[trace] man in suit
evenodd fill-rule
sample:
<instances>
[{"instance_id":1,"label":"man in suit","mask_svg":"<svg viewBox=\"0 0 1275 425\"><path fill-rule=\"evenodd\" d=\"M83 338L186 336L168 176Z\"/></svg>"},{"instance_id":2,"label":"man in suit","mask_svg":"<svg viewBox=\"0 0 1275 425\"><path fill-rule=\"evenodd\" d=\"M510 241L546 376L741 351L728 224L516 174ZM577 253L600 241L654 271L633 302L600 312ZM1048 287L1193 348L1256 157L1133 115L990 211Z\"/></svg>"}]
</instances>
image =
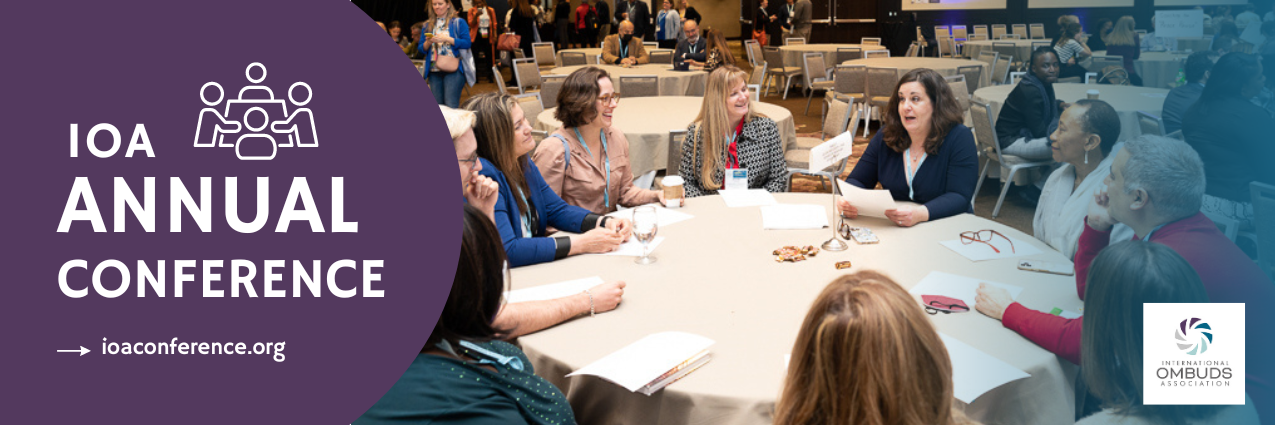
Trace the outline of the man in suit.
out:
<instances>
[{"instance_id":1,"label":"man in suit","mask_svg":"<svg viewBox=\"0 0 1275 425\"><path fill-rule=\"evenodd\" d=\"M812 25L812 4L810 0L797 0L794 8L793 15L791 19L792 25L792 36L801 38L809 44Z\"/></svg>"},{"instance_id":2,"label":"man in suit","mask_svg":"<svg viewBox=\"0 0 1275 425\"><path fill-rule=\"evenodd\" d=\"M650 10L646 3L639 0L628 0L627 2L616 5L615 15L617 21L629 21L633 27L632 33L635 38L642 39L645 37L648 31L653 29L650 23Z\"/></svg>"},{"instance_id":3,"label":"man in suit","mask_svg":"<svg viewBox=\"0 0 1275 425\"><path fill-rule=\"evenodd\" d=\"M606 64L629 65L644 64L649 63L649 57L640 39L635 36L635 25L626 20L620 23L618 33L607 36L604 40L602 50L602 59Z\"/></svg>"},{"instance_id":4,"label":"man in suit","mask_svg":"<svg viewBox=\"0 0 1275 425\"><path fill-rule=\"evenodd\" d=\"M693 20L687 19L683 24L683 32L685 37L678 41L674 54L674 63L680 63L689 60L693 60L701 63L707 61L706 40L700 34L698 24Z\"/></svg>"},{"instance_id":5,"label":"man in suit","mask_svg":"<svg viewBox=\"0 0 1275 425\"><path fill-rule=\"evenodd\" d=\"M1188 57L1185 66L1186 83L1170 91L1165 99L1162 109L1162 117L1166 133L1171 133L1181 129L1183 119L1187 110L1198 100L1208 79L1212 67L1218 55L1208 50L1194 53Z\"/></svg>"}]
</instances>

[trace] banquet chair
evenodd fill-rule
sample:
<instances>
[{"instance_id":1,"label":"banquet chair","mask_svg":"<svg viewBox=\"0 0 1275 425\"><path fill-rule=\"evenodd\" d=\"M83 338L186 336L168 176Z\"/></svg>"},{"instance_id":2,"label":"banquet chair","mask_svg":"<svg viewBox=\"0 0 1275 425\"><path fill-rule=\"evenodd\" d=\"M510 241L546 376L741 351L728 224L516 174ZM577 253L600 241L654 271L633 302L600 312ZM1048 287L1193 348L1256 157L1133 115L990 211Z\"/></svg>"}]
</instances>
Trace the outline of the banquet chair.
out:
<instances>
[{"instance_id":1,"label":"banquet chair","mask_svg":"<svg viewBox=\"0 0 1275 425\"><path fill-rule=\"evenodd\" d=\"M967 83L964 75L959 74L944 77L961 107L963 112L969 110L971 95L966 85Z\"/></svg>"},{"instance_id":2,"label":"banquet chair","mask_svg":"<svg viewBox=\"0 0 1275 425\"><path fill-rule=\"evenodd\" d=\"M988 35L986 34L972 34L968 37L967 41L987 41L988 39Z\"/></svg>"},{"instance_id":3,"label":"banquet chair","mask_svg":"<svg viewBox=\"0 0 1275 425\"><path fill-rule=\"evenodd\" d=\"M1013 24L1011 28L1011 33L1018 36L1018 38L1028 38L1028 30L1026 24Z\"/></svg>"},{"instance_id":4,"label":"banquet chair","mask_svg":"<svg viewBox=\"0 0 1275 425\"><path fill-rule=\"evenodd\" d=\"M987 25L973 25L973 35L980 36L984 39L988 39L990 35L989 34Z\"/></svg>"},{"instance_id":5,"label":"banquet chair","mask_svg":"<svg viewBox=\"0 0 1275 425\"><path fill-rule=\"evenodd\" d=\"M759 43L755 40L749 39L744 41L745 51L748 57L750 65L755 68L763 65L763 61L761 57L761 49Z\"/></svg>"},{"instance_id":6,"label":"banquet chair","mask_svg":"<svg viewBox=\"0 0 1275 425\"><path fill-rule=\"evenodd\" d=\"M654 75L621 75L619 78L620 91L625 98L644 97L654 97L659 96L659 84L658 77Z\"/></svg>"},{"instance_id":7,"label":"banquet chair","mask_svg":"<svg viewBox=\"0 0 1275 425\"><path fill-rule=\"evenodd\" d=\"M665 170L666 176L680 176L680 166L683 152L682 149L687 132L685 129L678 129L676 130L671 130L668 135L667 158Z\"/></svg>"},{"instance_id":8,"label":"banquet chair","mask_svg":"<svg viewBox=\"0 0 1275 425\"><path fill-rule=\"evenodd\" d=\"M1031 44L1031 50L1034 51L1039 48L1044 47L1051 47L1053 42L1047 41L1032 41Z\"/></svg>"},{"instance_id":9,"label":"banquet chair","mask_svg":"<svg viewBox=\"0 0 1275 425\"><path fill-rule=\"evenodd\" d=\"M866 97L866 101L868 105L868 111L865 120L871 120L874 115L873 112L879 110L883 111L887 108L892 95L898 80L898 71L894 68L868 68L867 72ZM883 117L885 112L881 112Z\"/></svg>"},{"instance_id":10,"label":"banquet chair","mask_svg":"<svg viewBox=\"0 0 1275 425\"><path fill-rule=\"evenodd\" d=\"M889 58L891 53L887 50L874 50L872 51L868 51L864 53L865 57L869 59L874 58Z\"/></svg>"},{"instance_id":11,"label":"banquet chair","mask_svg":"<svg viewBox=\"0 0 1275 425\"><path fill-rule=\"evenodd\" d=\"M951 37L951 31L949 26L942 25L934 26L935 34L936 39L940 38L944 38Z\"/></svg>"},{"instance_id":12,"label":"banquet chair","mask_svg":"<svg viewBox=\"0 0 1275 425\"><path fill-rule=\"evenodd\" d=\"M996 66L999 59L999 53L993 50L993 51L984 50L979 52L979 54L976 59L981 62L987 63L987 70L991 73L989 80L996 84L995 77Z\"/></svg>"},{"instance_id":13,"label":"banquet chair","mask_svg":"<svg viewBox=\"0 0 1275 425\"><path fill-rule=\"evenodd\" d=\"M990 39L1000 39L1004 37L1006 33L1006 26L1003 24L992 24L991 29Z\"/></svg>"},{"instance_id":14,"label":"banquet chair","mask_svg":"<svg viewBox=\"0 0 1275 425\"><path fill-rule=\"evenodd\" d=\"M834 81L833 90L825 95L826 101L831 101L839 94L850 98L852 107L856 107L862 110L866 103L867 97L866 93L867 67L863 65L839 65L834 68ZM867 129L865 126L864 136L867 136ZM848 129L853 132L856 128Z\"/></svg>"},{"instance_id":15,"label":"banquet chair","mask_svg":"<svg viewBox=\"0 0 1275 425\"><path fill-rule=\"evenodd\" d=\"M560 52L562 65L561 66L565 66L588 65L586 55L582 52Z\"/></svg>"},{"instance_id":16,"label":"banquet chair","mask_svg":"<svg viewBox=\"0 0 1275 425\"><path fill-rule=\"evenodd\" d=\"M765 72L765 64L764 62L760 65L756 66L752 68L752 71L748 80L748 84L753 85L760 85L762 84Z\"/></svg>"},{"instance_id":17,"label":"banquet chair","mask_svg":"<svg viewBox=\"0 0 1275 425\"><path fill-rule=\"evenodd\" d=\"M1038 23L1030 24L1029 30L1029 34L1031 39L1046 39L1046 36L1044 24Z\"/></svg>"},{"instance_id":18,"label":"banquet chair","mask_svg":"<svg viewBox=\"0 0 1275 425\"><path fill-rule=\"evenodd\" d=\"M920 41L913 41L910 45L906 53L905 52L905 57L918 57L921 46Z\"/></svg>"},{"instance_id":19,"label":"banquet chair","mask_svg":"<svg viewBox=\"0 0 1275 425\"><path fill-rule=\"evenodd\" d=\"M534 60L538 67L545 68L552 68L557 66L553 43L549 42L540 42L538 43L532 43Z\"/></svg>"},{"instance_id":20,"label":"banquet chair","mask_svg":"<svg viewBox=\"0 0 1275 425\"><path fill-rule=\"evenodd\" d=\"M983 67L976 65L958 67L956 72L961 75L963 75L970 95L971 95L980 87Z\"/></svg>"},{"instance_id":21,"label":"banquet chair","mask_svg":"<svg viewBox=\"0 0 1275 425\"><path fill-rule=\"evenodd\" d=\"M853 105L853 99L846 96L834 93L834 97L829 103L828 112L823 120L819 137L798 137L794 146L789 146L785 151L785 162L791 174L814 174L824 170L809 170L810 149L819 145L846 132L850 126L851 116L858 116L858 110Z\"/></svg>"},{"instance_id":22,"label":"banquet chair","mask_svg":"<svg viewBox=\"0 0 1275 425\"><path fill-rule=\"evenodd\" d=\"M508 94L508 89L505 84L504 79L501 74L498 66L492 65L492 71L494 76L499 90L499 93L504 94Z\"/></svg>"},{"instance_id":23,"label":"banquet chair","mask_svg":"<svg viewBox=\"0 0 1275 425\"><path fill-rule=\"evenodd\" d=\"M1275 186L1259 182L1251 182L1250 187L1251 195L1250 199L1253 207L1253 221L1255 228L1255 235L1258 257L1258 265L1268 276L1275 280Z\"/></svg>"},{"instance_id":24,"label":"banquet chair","mask_svg":"<svg viewBox=\"0 0 1275 425\"><path fill-rule=\"evenodd\" d=\"M600 53L595 56L595 63L598 64L603 64L602 53L601 55Z\"/></svg>"},{"instance_id":25,"label":"banquet chair","mask_svg":"<svg viewBox=\"0 0 1275 425\"><path fill-rule=\"evenodd\" d=\"M801 68L795 67L785 66L782 54L777 47L771 46L763 46L762 49L764 61L767 65L766 72L770 80L774 80L778 76L783 76L785 87L783 93L783 98L785 100L793 77L801 75Z\"/></svg>"},{"instance_id":26,"label":"banquet chair","mask_svg":"<svg viewBox=\"0 0 1275 425\"><path fill-rule=\"evenodd\" d=\"M671 65L673 62L673 50L667 49L655 49L649 51L649 63L656 64L667 64Z\"/></svg>"},{"instance_id":27,"label":"banquet chair","mask_svg":"<svg viewBox=\"0 0 1275 425\"><path fill-rule=\"evenodd\" d=\"M803 115L808 115L810 104L813 98L814 91L821 89L827 91L833 87L834 81L828 76L828 69L825 65L823 53L805 53L803 56L803 77L808 99L806 109Z\"/></svg>"},{"instance_id":28,"label":"banquet chair","mask_svg":"<svg viewBox=\"0 0 1275 425\"><path fill-rule=\"evenodd\" d=\"M1009 78L1007 83L1011 85L1017 85L1020 80L1026 76L1026 72L1017 71L1015 72L1009 72Z\"/></svg>"},{"instance_id":29,"label":"banquet chair","mask_svg":"<svg viewBox=\"0 0 1275 425\"><path fill-rule=\"evenodd\" d=\"M1019 40L1023 37L1019 34L1008 33L1010 34L1005 34L999 39L1006 40Z\"/></svg>"},{"instance_id":30,"label":"banquet chair","mask_svg":"<svg viewBox=\"0 0 1275 425\"><path fill-rule=\"evenodd\" d=\"M968 39L967 27L963 25L953 25L951 28L951 34L953 38L959 41L963 41Z\"/></svg>"},{"instance_id":31,"label":"banquet chair","mask_svg":"<svg viewBox=\"0 0 1275 425\"><path fill-rule=\"evenodd\" d=\"M652 41L645 41L641 44L643 44L644 49L648 51L648 52L651 50L658 49L658 42Z\"/></svg>"},{"instance_id":32,"label":"banquet chair","mask_svg":"<svg viewBox=\"0 0 1275 425\"><path fill-rule=\"evenodd\" d=\"M835 53L835 64L839 65L847 61L861 59L863 58L863 53L861 48L854 48L838 47Z\"/></svg>"},{"instance_id":33,"label":"banquet chair","mask_svg":"<svg viewBox=\"0 0 1275 425\"><path fill-rule=\"evenodd\" d=\"M993 162L999 166L1002 176L1006 176L1003 182L998 200L992 212L993 220L997 217L1015 175L1021 170L1036 168L1049 168L1054 161L1027 162L1021 158L1002 154L995 130L989 104L978 100L970 100L970 111L974 126L976 143L979 150L987 160L979 176L974 193L976 198ZM1009 165L1008 159L1013 159L1014 165ZM971 198L971 207L974 207L974 198Z\"/></svg>"},{"instance_id":34,"label":"banquet chair","mask_svg":"<svg viewBox=\"0 0 1275 425\"><path fill-rule=\"evenodd\" d=\"M1137 113L1140 127L1142 135L1154 135L1158 136L1166 134L1164 124L1160 116L1155 115L1148 112L1139 110Z\"/></svg>"},{"instance_id":35,"label":"banquet chair","mask_svg":"<svg viewBox=\"0 0 1275 425\"><path fill-rule=\"evenodd\" d=\"M540 68L536 63L534 58L513 59L513 68L519 94L524 94L530 89L539 87L542 81L541 79Z\"/></svg>"},{"instance_id":36,"label":"banquet chair","mask_svg":"<svg viewBox=\"0 0 1275 425\"><path fill-rule=\"evenodd\" d=\"M881 45L881 38L877 37L861 37L861 44L868 45Z\"/></svg>"},{"instance_id":37,"label":"banquet chair","mask_svg":"<svg viewBox=\"0 0 1275 425\"><path fill-rule=\"evenodd\" d=\"M791 37L789 38L785 38L783 42L785 46L794 45L805 45L806 43L804 39L799 37Z\"/></svg>"},{"instance_id":38,"label":"banquet chair","mask_svg":"<svg viewBox=\"0 0 1275 425\"><path fill-rule=\"evenodd\" d=\"M916 44L920 46L921 53L918 53L918 56L923 54L924 48L929 45L926 39L923 34L921 27L917 26L915 29L916 36L914 42Z\"/></svg>"},{"instance_id":39,"label":"banquet chair","mask_svg":"<svg viewBox=\"0 0 1275 425\"><path fill-rule=\"evenodd\" d=\"M557 97L566 79L566 75L546 75L542 77L541 88L539 92L541 96L541 100L544 108L552 108L557 107Z\"/></svg>"},{"instance_id":40,"label":"banquet chair","mask_svg":"<svg viewBox=\"0 0 1275 425\"><path fill-rule=\"evenodd\" d=\"M746 87L750 97L751 101L756 102L760 101L760 91L761 89L759 84L747 84Z\"/></svg>"},{"instance_id":41,"label":"banquet chair","mask_svg":"<svg viewBox=\"0 0 1275 425\"><path fill-rule=\"evenodd\" d=\"M953 58L957 58L961 56L958 46L955 39L949 37L941 40L946 47L948 55L947 57Z\"/></svg>"},{"instance_id":42,"label":"banquet chair","mask_svg":"<svg viewBox=\"0 0 1275 425\"><path fill-rule=\"evenodd\" d=\"M534 93L530 93L515 95L513 96L518 104L522 109L527 120L533 128L537 127L539 115L543 112L545 108L541 100L541 95L538 91Z\"/></svg>"},{"instance_id":43,"label":"banquet chair","mask_svg":"<svg viewBox=\"0 0 1275 425\"><path fill-rule=\"evenodd\" d=\"M1004 84L1008 83L1009 72L1013 62L1013 56L999 56L996 65L996 67L993 73L993 80L998 84Z\"/></svg>"},{"instance_id":44,"label":"banquet chair","mask_svg":"<svg viewBox=\"0 0 1275 425\"><path fill-rule=\"evenodd\" d=\"M952 53L950 45L950 37L942 36L936 38L936 56L942 58L952 58Z\"/></svg>"}]
</instances>

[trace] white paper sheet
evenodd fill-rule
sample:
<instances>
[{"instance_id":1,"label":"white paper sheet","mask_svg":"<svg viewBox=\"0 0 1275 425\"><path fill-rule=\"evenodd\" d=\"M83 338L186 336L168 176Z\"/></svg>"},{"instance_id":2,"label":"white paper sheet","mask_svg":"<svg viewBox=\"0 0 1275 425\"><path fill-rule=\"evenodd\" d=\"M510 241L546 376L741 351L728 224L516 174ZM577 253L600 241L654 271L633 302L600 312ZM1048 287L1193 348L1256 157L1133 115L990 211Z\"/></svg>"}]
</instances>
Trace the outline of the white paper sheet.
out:
<instances>
[{"instance_id":1,"label":"white paper sheet","mask_svg":"<svg viewBox=\"0 0 1275 425\"><path fill-rule=\"evenodd\" d=\"M620 245L617 250L599 255L628 256L638 257L642 256L642 244L638 241L636 237L632 237L629 241ZM658 245L665 239L661 236L656 236L648 245L648 252L653 253Z\"/></svg>"},{"instance_id":2,"label":"white paper sheet","mask_svg":"<svg viewBox=\"0 0 1275 425\"><path fill-rule=\"evenodd\" d=\"M953 372L954 394L957 399L967 403L971 403L983 394L1006 383L1031 376L1013 366L950 336L940 333L940 337L946 346L952 366Z\"/></svg>"},{"instance_id":3,"label":"white paper sheet","mask_svg":"<svg viewBox=\"0 0 1275 425\"><path fill-rule=\"evenodd\" d=\"M857 208L860 215L885 218L885 210L897 209L897 205L888 190L870 190L859 188L849 184L842 180L838 180L838 185L844 198Z\"/></svg>"},{"instance_id":4,"label":"white paper sheet","mask_svg":"<svg viewBox=\"0 0 1275 425\"><path fill-rule=\"evenodd\" d=\"M604 283L603 279L597 276L543 285L506 292L505 298L508 303L548 300L561 298L581 293L585 290Z\"/></svg>"},{"instance_id":5,"label":"white paper sheet","mask_svg":"<svg viewBox=\"0 0 1275 425\"><path fill-rule=\"evenodd\" d=\"M666 208L658 204L650 204L656 208L658 220L658 227L662 228L673 224L693 218L695 217L689 214ZM618 218L628 219L632 221L634 208L619 210L606 215Z\"/></svg>"},{"instance_id":6,"label":"white paper sheet","mask_svg":"<svg viewBox=\"0 0 1275 425\"><path fill-rule=\"evenodd\" d=\"M780 204L761 207L763 229L772 230L819 229L828 227L827 211L824 206L808 204Z\"/></svg>"},{"instance_id":7,"label":"white paper sheet","mask_svg":"<svg viewBox=\"0 0 1275 425\"><path fill-rule=\"evenodd\" d=\"M973 242L969 244L965 244L959 239L939 242L940 244L965 257L971 261L980 261L1011 258L1035 255L1041 253L1039 249L1028 242L1022 240L1014 239L1012 245L1003 238L996 236L989 242L1002 252L998 253L988 244L977 242Z\"/></svg>"},{"instance_id":8,"label":"white paper sheet","mask_svg":"<svg viewBox=\"0 0 1275 425\"><path fill-rule=\"evenodd\" d=\"M1012 298L1016 299L1022 291L1022 287L935 271L930 273L913 287L909 292L916 295L942 295L962 300L973 310L979 283L986 283L991 286L996 286L1007 290Z\"/></svg>"},{"instance_id":9,"label":"white paper sheet","mask_svg":"<svg viewBox=\"0 0 1275 425\"><path fill-rule=\"evenodd\" d=\"M809 170L816 172L824 171L826 168L851 155L853 150L854 132L843 132L843 133L810 149L809 156Z\"/></svg>"},{"instance_id":10,"label":"white paper sheet","mask_svg":"<svg viewBox=\"0 0 1275 425\"><path fill-rule=\"evenodd\" d=\"M778 204L775 198L767 191L763 189L750 189L748 190L719 190L718 192L728 207L734 208L755 206L772 205Z\"/></svg>"},{"instance_id":11,"label":"white paper sheet","mask_svg":"<svg viewBox=\"0 0 1275 425\"><path fill-rule=\"evenodd\" d=\"M636 391L659 377L713 345L715 341L705 337L689 333L672 331L651 334L582 368L567 375L568 377L582 374L597 376L617 384L631 391Z\"/></svg>"}]
</instances>

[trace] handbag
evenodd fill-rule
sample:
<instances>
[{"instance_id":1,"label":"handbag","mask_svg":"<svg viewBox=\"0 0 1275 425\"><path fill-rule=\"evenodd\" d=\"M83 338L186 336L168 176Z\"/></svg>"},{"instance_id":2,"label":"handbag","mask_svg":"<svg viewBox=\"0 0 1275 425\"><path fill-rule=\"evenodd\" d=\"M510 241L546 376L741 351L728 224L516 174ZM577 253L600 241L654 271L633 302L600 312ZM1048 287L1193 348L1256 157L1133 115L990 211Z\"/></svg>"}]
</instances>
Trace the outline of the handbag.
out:
<instances>
[{"instance_id":1,"label":"handbag","mask_svg":"<svg viewBox=\"0 0 1275 425\"><path fill-rule=\"evenodd\" d=\"M758 41L760 45L767 46L767 35L764 29L753 30L753 39Z\"/></svg>"},{"instance_id":2,"label":"handbag","mask_svg":"<svg viewBox=\"0 0 1275 425\"><path fill-rule=\"evenodd\" d=\"M521 36L513 33L504 33L499 36L497 43L497 50L504 51L514 51L520 49Z\"/></svg>"},{"instance_id":3,"label":"handbag","mask_svg":"<svg viewBox=\"0 0 1275 425\"><path fill-rule=\"evenodd\" d=\"M434 49L434 55L432 59L432 62L440 71L448 73L457 71L459 64L459 58L455 56L441 55L439 54L439 50L444 47L435 44Z\"/></svg>"}]
</instances>

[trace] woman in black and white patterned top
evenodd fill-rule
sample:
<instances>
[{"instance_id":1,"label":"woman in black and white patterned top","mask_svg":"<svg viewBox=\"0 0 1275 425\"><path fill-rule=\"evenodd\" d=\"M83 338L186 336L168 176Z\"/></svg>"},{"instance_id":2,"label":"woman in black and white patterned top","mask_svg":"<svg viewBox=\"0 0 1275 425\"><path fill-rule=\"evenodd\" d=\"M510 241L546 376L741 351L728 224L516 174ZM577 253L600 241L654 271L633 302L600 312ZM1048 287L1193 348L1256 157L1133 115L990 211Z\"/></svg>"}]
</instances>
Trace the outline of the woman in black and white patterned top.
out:
<instances>
[{"instance_id":1,"label":"woman in black and white patterned top","mask_svg":"<svg viewBox=\"0 0 1275 425\"><path fill-rule=\"evenodd\" d=\"M761 188L771 192L786 192L788 174L777 127L774 121L753 111L746 85L746 73L735 66L722 66L709 75L706 93L699 115L688 128L687 136L683 143L682 155L679 172L685 180L686 197L692 197L715 194L726 186L726 170L730 168L732 175L746 174L747 189Z\"/></svg>"}]
</instances>

